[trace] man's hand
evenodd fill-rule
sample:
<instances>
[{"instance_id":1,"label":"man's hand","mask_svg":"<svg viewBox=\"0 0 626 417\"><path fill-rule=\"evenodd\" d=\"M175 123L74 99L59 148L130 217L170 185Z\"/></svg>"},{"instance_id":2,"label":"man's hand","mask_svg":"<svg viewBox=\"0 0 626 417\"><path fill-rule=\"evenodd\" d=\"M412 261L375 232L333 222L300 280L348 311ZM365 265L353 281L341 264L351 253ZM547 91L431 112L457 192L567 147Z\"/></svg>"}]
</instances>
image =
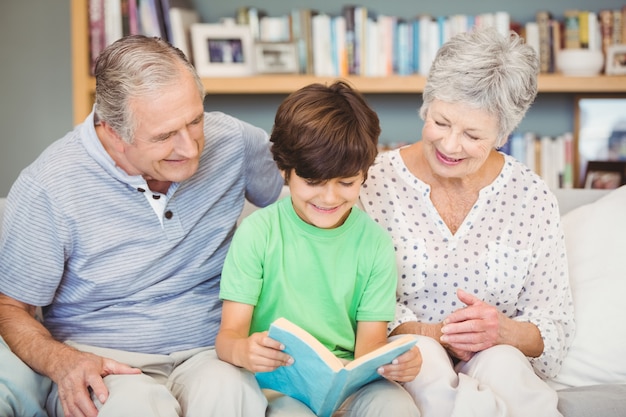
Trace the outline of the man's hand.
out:
<instances>
[{"instance_id":1,"label":"man's hand","mask_svg":"<svg viewBox=\"0 0 626 417\"><path fill-rule=\"evenodd\" d=\"M109 393L104 383L103 378L108 375L119 374L140 374L141 370L107 358L69 348L58 361L55 374L51 376L53 380L58 386L59 397L66 417L97 417L98 411L91 398L91 391L101 403L106 403Z\"/></svg>"}]
</instances>

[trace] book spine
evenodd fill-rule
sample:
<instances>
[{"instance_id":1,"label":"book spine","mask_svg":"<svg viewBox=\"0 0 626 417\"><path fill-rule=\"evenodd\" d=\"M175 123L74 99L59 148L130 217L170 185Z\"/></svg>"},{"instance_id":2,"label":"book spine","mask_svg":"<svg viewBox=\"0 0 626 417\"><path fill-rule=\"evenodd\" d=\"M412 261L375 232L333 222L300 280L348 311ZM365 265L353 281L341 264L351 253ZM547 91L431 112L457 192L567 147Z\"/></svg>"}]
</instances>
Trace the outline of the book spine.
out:
<instances>
[{"instance_id":1,"label":"book spine","mask_svg":"<svg viewBox=\"0 0 626 417\"><path fill-rule=\"evenodd\" d=\"M260 21L268 14L263 10L259 9L255 7L249 7L248 10L248 18L250 29L252 33L252 37L255 42L260 40L261 35L260 31Z\"/></svg>"},{"instance_id":2,"label":"book spine","mask_svg":"<svg viewBox=\"0 0 626 417\"><path fill-rule=\"evenodd\" d=\"M130 23L130 17L129 0L121 0L120 5L120 13L122 32L122 36L127 36L131 34Z\"/></svg>"},{"instance_id":3,"label":"book spine","mask_svg":"<svg viewBox=\"0 0 626 417\"><path fill-rule=\"evenodd\" d=\"M167 40L172 44L173 40L171 25L170 12L171 5L169 0L159 0L161 21L162 28L163 38Z\"/></svg>"},{"instance_id":4,"label":"book spine","mask_svg":"<svg viewBox=\"0 0 626 417\"><path fill-rule=\"evenodd\" d=\"M354 57L355 75L364 75L366 66L366 51L365 47L366 43L366 31L365 31L367 15L367 8L360 6L356 6L354 13Z\"/></svg>"},{"instance_id":5,"label":"book spine","mask_svg":"<svg viewBox=\"0 0 626 417\"><path fill-rule=\"evenodd\" d=\"M537 139L536 134L527 131L524 135L525 148L526 152L525 161L526 165L532 170L538 173L539 172L536 156L536 147Z\"/></svg>"},{"instance_id":6,"label":"book spine","mask_svg":"<svg viewBox=\"0 0 626 417\"><path fill-rule=\"evenodd\" d=\"M153 37L162 37L161 27L160 26L156 0L139 0L138 7L139 15L139 19L142 32L145 36Z\"/></svg>"},{"instance_id":7,"label":"book spine","mask_svg":"<svg viewBox=\"0 0 626 417\"><path fill-rule=\"evenodd\" d=\"M111 44L123 36L122 21L122 11L121 0L105 0L104 5L104 17L106 46Z\"/></svg>"},{"instance_id":8,"label":"book spine","mask_svg":"<svg viewBox=\"0 0 626 417\"><path fill-rule=\"evenodd\" d=\"M356 46L355 35L355 6L349 5L342 8L342 13L346 21L346 49L348 68L349 74L353 75L357 74L357 70L356 66L355 57L356 52L355 51Z\"/></svg>"},{"instance_id":9,"label":"book spine","mask_svg":"<svg viewBox=\"0 0 626 417\"><path fill-rule=\"evenodd\" d=\"M378 68L378 60L383 58L378 54L379 52L380 34L376 22L372 19L367 19L365 31L366 33L366 43L365 47L366 51L366 59L364 75L371 77L379 75Z\"/></svg>"},{"instance_id":10,"label":"book spine","mask_svg":"<svg viewBox=\"0 0 626 417\"><path fill-rule=\"evenodd\" d=\"M541 10L536 13L536 20L538 25L539 35L539 48L540 70L543 73L547 73L551 71L552 67L552 54L550 22L552 17L550 12Z\"/></svg>"},{"instance_id":11,"label":"book spine","mask_svg":"<svg viewBox=\"0 0 626 417\"><path fill-rule=\"evenodd\" d=\"M574 188L574 143L573 134L570 132L566 132L563 136L564 160L564 166L562 179L561 188Z\"/></svg>"},{"instance_id":12,"label":"book spine","mask_svg":"<svg viewBox=\"0 0 626 417\"><path fill-rule=\"evenodd\" d=\"M612 10L613 22L613 34L612 38L613 40L613 44L623 44L626 39L622 38L623 18L622 13L620 9Z\"/></svg>"},{"instance_id":13,"label":"book spine","mask_svg":"<svg viewBox=\"0 0 626 417\"><path fill-rule=\"evenodd\" d=\"M105 31L104 20L104 0L89 0L88 8L89 26L90 61L90 71L93 76L94 71L94 67L96 59L105 46L105 36L104 29Z\"/></svg>"},{"instance_id":14,"label":"book spine","mask_svg":"<svg viewBox=\"0 0 626 417\"><path fill-rule=\"evenodd\" d=\"M334 42L334 48L337 67L337 76L344 77L348 75L348 70L346 48L346 29L345 18L340 15L338 16L334 16L333 21L334 35L335 33Z\"/></svg>"},{"instance_id":15,"label":"book spine","mask_svg":"<svg viewBox=\"0 0 626 417\"><path fill-rule=\"evenodd\" d=\"M612 44L613 28L613 11L605 9L599 12L600 28L600 34L601 40L602 50L606 57L608 47Z\"/></svg>"},{"instance_id":16,"label":"book spine","mask_svg":"<svg viewBox=\"0 0 626 417\"><path fill-rule=\"evenodd\" d=\"M593 50L602 50L602 44L600 28L599 19L597 13L593 12L589 12L588 17L589 17L588 22L589 42L588 49Z\"/></svg>"},{"instance_id":17,"label":"book spine","mask_svg":"<svg viewBox=\"0 0 626 417\"><path fill-rule=\"evenodd\" d=\"M348 374L344 368L335 373L327 391L327 396L317 412L317 417L331 417L336 410L341 406L341 401L345 398L344 392L346 381Z\"/></svg>"},{"instance_id":18,"label":"book spine","mask_svg":"<svg viewBox=\"0 0 626 417\"><path fill-rule=\"evenodd\" d=\"M529 45L534 49L538 57L540 57L540 51L539 30L538 25L536 21L532 21L526 23L524 27L524 34L526 42Z\"/></svg>"},{"instance_id":19,"label":"book spine","mask_svg":"<svg viewBox=\"0 0 626 417\"><path fill-rule=\"evenodd\" d=\"M551 37L552 41L551 60L551 72L556 72L556 58L559 52L563 47L563 39L562 34L563 30L562 23L556 19L551 20Z\"/></svg>"},{"instance_id":20,"label":"book spine","mask_svg":"<svg viewBox=\"0 0 626 417\"><path fill-rule=\"evenodd\" d=\"M622 42L626 44L626 5L624 5L620 10L622 16L621 20L622 24L621 28L622 36L621 34Z\"/></svg>"},{"instance_id":21,"label":"book spine","mask_svg":"<svg viewBox=\"0 0 626 417\"><path fill-rule=\"evenodd\" d=\"M420 58L420 44L419 35L420 31L419 26L419 20L413 19L411 23L412 49L413 61L413 65L412 72L416 74L420 73L419 72Z\"/></svg>"},{"instance_id":22,"label":"book spine","mask_svg":"<svg viewBox=\"0 0 626 417\"><path fill-rule=\"evenodd\" d=\"M436 25L430 16L426 15L419 18L419 69L418 71L420 75L427 76L432 62L431 43L429 39L432 34L431 26Z\"/></svg>"},{"instance_id":23,"label":"book spine","mask_svg":"<svg viewBox=\"0 0 626 417\"><path fill-rule=\"evenodd\" d=\"M384 76L393 74L394 46L394 41L395 19L391 16L384 16L380 15L377 21L380 36L379 49L379 74Z\"/></svg>"},{"instance_id":24,"label":"book spine","mask_svg":"<svg viewBox=\"0 0 626 417\"><path fill-rule=\"evenodd\" d=\"M407 75L411 73L410 68L409 53L410 49L409 44L409 35L408 26L407 22L403 21L399 21L397 26L398 48L398 66L397 73L400 75Z\"/></svg>"},{"instance_id":25,"label":"book spine","mask_svg":"<svg viewBox=\"0 0 626 417\"><path fill-rule=\"evenodd\" d=\"M581 48L589 48L589 11L585 10L579 12L580 38Z\"/></svg>"},{"instance_id":26,"label":"book spine","mask_svg":"<svg viewBox=\"0 0 626 417\"><path fill-rule=\"evenodd\" d=\"M501 11L494 14L495 21L495 25L498 31L504 36L508 36L511 29L511 22L510 13Z\"/></svg>"},{"instance_id":27,"label":"book spine","mask_svg":"<svg viewBox=\"0 0 626 417\"><path fill-rule=\"evenodd\" d=\"M580 48L580 37L579 18L579 14L578 10L570 10L572 9L564 11L564 23L565 37L564 35L565 43L565 48L570 49L576 49Z\"/></svg>"},{"instance_id":28,"label":"book spine","mask_svg":"<svg viewBox=\"0 0 626 417\"><path fill-rule=\"evenodd\" d=\"M128 0L129 29L131 35L136 35L141 33L141 29L139 25L138 11L137 8L138 7L137 0Z\"/></svg>"},{"instance_id":29,"label":"book spine","mask_svg":"<svg viewBox=\"0 0 626 417\"><path fill-rule=\"evenodd\" d=\"M307 15L303 22L304 24L303 32L305 37L305 41L307 57L307 67L306 74L314 74L313 44L312 31L312 19L319 13L314 10L309 10Z\"/></svg>"},{"instance_id":30,"label":"book spine","mask_svg":"<svg viewBox=\"0 0 626 417\"><path fill-rule=\"evenodd\" d=\"M317 76L334 76L331 54L331 45L330 34L331 30L330 25L330 16L326 14L322 13L312 17L312 25L313 51L314 75Z\"/></svg>"},{"instance_id":31,"label":"book spine","mask_svg":"<svg viewBox=\"0 0 626 417\"><path fill-rule=\"evenodd\" d=\"M522 133L518 132L514 132L509 140L510 144L510 155L514 158L523 163L526 164L526 152L525 141Z\"/></svg>"},{"instance_id":32,"label":"book spine","mask_svg":"<svg viewBox=\"0 0 626 417\"><path fill-rule=\"evenodd\" d=\"M303 20L305 16L306 10L293 9L291 13L291 40L295 43L296 47L298 62L299 74L306 74L307 68L307 52L306 41L303 33L304 27Z\"/></svg>"}]
</instances>

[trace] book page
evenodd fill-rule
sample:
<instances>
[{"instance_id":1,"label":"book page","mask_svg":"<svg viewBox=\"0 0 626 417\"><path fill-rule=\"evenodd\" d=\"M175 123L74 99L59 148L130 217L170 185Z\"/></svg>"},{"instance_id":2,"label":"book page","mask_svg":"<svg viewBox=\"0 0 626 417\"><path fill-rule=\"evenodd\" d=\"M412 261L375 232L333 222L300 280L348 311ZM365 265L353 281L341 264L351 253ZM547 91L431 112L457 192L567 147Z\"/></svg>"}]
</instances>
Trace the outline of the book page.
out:
<instances>
[{"instance_id":1,"label":"book page","mask_svg":"<svg viewBox=\"0 0 626 417\"><path fill-rule=\"evenodd\" d=\"M352 361L345 366L346 369L353 369L361 365L366 362L376 358L383 358L390 359L386 362L383 362L379 359L375 361L381 365L389 364L396 357L409 350L412 346L416 344L417 339L412 335L406 335L398 338L375 350Z\"/></svg>"},{"instance_id":2,"label":"book page","mask_svg":"<svg viewBox=\"0 0 626 417\"><path fill-rule=\"evenodd\" d=\"M309 345L312 350L334 371L336 372L343 368L342 362L327 348L313 336L305 330L295 324L284 318L279 318L272 323L272 326L286 330L296 336ZM275 339L286 345L287 349L290 348L289 344L282 340ZM269 336L272 337L272 331L270 327L270 332ZM293 360L298 360L295 356Z\"/></svg>"}]
</instances>

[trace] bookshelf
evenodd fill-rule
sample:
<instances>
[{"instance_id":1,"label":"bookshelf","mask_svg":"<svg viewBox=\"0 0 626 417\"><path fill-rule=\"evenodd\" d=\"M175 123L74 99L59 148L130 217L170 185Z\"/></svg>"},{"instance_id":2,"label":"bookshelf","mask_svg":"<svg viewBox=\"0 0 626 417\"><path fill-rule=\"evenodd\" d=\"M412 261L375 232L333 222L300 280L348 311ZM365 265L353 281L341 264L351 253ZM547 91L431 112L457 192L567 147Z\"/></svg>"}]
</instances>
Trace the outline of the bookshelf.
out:
<instances>
[{"instance_id":1,"label":"bookshelf","mask_svg":"<svg viewBox=\"0 0 626 417\"><path fill-rule=\"evenodd\" d=\"M73 90L73 117L75 125L80 123L91 110L95 85L94 79L89 73L89 56L87 0L71 0L71 15ZM260 75L246 77L204 78L203 82L208 94L247 95L278 94L286 94L312 82L327 82L334 79L309 75ZM541 74L538 81L540 93L626 93L626 75L617 76L569 77L556 74ZM417 75L402 76L398 75L385 77L367 77L351 76L346 79L365 94L418 94L422 92L425 82L425 77Z\"/></svg>"}]
</instances>

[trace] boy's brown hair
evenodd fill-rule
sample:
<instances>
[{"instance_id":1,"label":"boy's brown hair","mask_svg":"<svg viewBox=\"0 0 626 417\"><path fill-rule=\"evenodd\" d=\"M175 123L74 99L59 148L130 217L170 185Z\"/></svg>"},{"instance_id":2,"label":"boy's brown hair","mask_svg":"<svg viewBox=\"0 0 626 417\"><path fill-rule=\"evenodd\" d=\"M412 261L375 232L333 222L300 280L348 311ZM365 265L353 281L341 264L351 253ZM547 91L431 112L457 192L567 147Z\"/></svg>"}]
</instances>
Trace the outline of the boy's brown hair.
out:
<instances>
[{"instance_id":1,"label":"boy's brown hair","mask_svg":"<svg viewBox=\"0 0 626 417\"><path fill-rule=\"evenodd\" d=\"M318 181L355 176L362 173L365 177L376 156L378 140L381 131L377 114L369 106L361 94L343 81L338 81L328 86L317 83L306 86L289 95L279 106L270 138L273 157L278 167L288 176L292 169L302 178Z\"/></svg>"}]
</instances>

